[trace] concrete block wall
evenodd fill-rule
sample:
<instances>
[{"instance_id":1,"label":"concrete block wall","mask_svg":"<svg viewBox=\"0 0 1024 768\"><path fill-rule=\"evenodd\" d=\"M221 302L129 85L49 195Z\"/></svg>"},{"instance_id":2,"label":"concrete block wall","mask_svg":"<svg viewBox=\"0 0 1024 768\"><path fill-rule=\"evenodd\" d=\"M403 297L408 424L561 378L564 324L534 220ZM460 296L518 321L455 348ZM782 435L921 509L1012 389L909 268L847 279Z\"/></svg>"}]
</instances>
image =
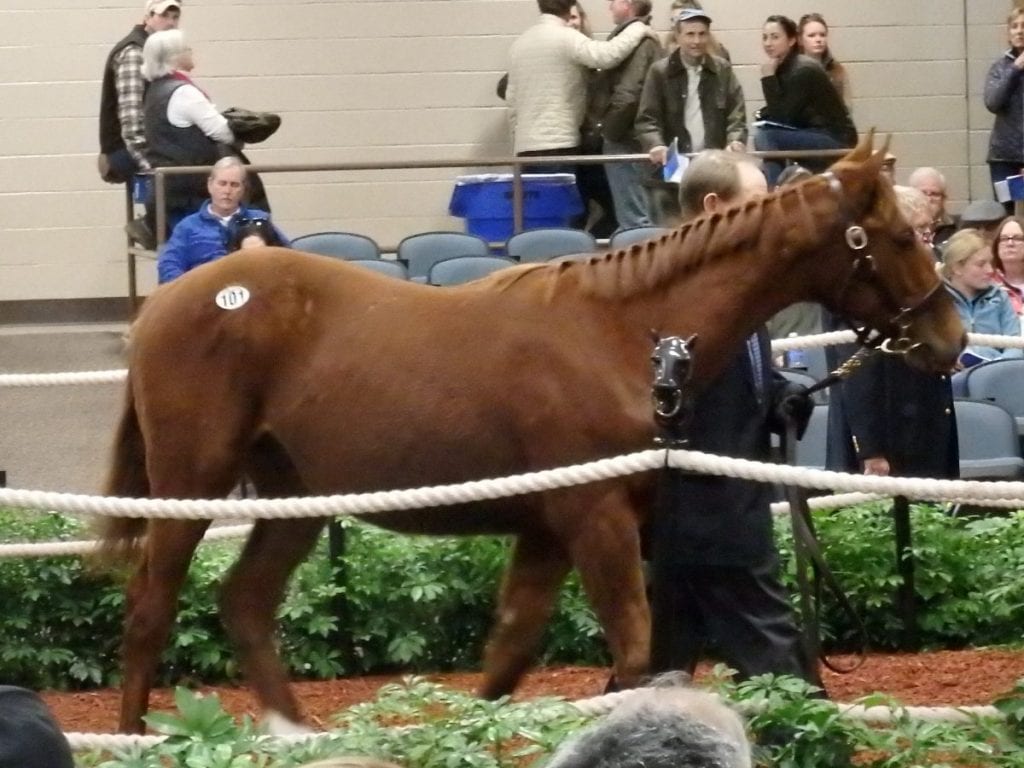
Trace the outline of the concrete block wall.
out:
<instances>
[{"instance_id":1,"label":"concrete block wall","mask_svg":"<svg viewBox=\"0 0 1024 768\"><path fill-rule=\"evenodd\" d=\"M535 0L185 0L183 25L195 50L195 77L221 107L239 106L280 112L283 128L264 144L249 148L254 163L301 163L502 156L510 152L504 107L493 91L512 41L536 16ZM0 0L0 229L0 301L123 297L127 291L123 234L124 189L103 184L95 170L100 73L108 48L142 17L142 0ZM1005 47L1004 22L1009 0L821 0L812 6L787 0L766 3L706 0L717 33L732 54L752 112L759 104L760 26L768 13L822 12L831 23L833 51L850 69L857 126L892 133L900 179L919 164L936 164L949 176L953 208L990 193L984 159L991 120L979 97L987 67ZM277 174L265 178L278 223L292 236L325 229L353 229L389 245L416 231L462 227L446 213L456 169L349 173ZM598 34L611 27L605 0L583 0ZM669 0L655 0L655 25L667 31ZM139 273L143 292L155 282L154 265L144 262Z\"/></svg>"}]
</instances>

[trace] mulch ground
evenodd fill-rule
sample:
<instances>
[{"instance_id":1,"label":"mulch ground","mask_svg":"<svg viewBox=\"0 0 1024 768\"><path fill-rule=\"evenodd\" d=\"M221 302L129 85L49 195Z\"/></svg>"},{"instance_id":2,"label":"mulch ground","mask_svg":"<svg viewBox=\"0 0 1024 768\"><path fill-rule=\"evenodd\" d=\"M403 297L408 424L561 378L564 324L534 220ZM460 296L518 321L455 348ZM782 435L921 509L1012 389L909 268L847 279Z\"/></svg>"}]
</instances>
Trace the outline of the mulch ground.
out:
<instances>
[{"instance_id":1,"label":"mulch ground","mask_svg":"<svg viewBox=\"0 0 1024 768\"><path fill-rule=\"evenodd\" d=\"M824 670L826 687L833 700L847 702L871 693L885 693L908 705L939 706L988 704L1012 689L1017 680L1024 678L1024 650L968 650L910 654L872 654L857 671L843 675ZM380 686L402 678L399 674L296 683L294 688L312 724L327 725L334 714L357 703L374 699ZM110 689L76 693L44 692L43 696L66 732L105 733L115 731L120 693ZM541 696L560 696L574 700L601 694L608 676L606 668L565 667L536 670L525 679L515 698L525 700ZM202 687L202 692L218 694L226 710L237 716L247 714L258 716L257 703L246 689L237 687ZM432 680L459 690L473 691L481 679L478 673L447 673L426 676ZM174 711L172 690L157 690L150 701L153 710ZM846 656L834 660L845 666L852 660Z\"/></svg>"}]
</instances>

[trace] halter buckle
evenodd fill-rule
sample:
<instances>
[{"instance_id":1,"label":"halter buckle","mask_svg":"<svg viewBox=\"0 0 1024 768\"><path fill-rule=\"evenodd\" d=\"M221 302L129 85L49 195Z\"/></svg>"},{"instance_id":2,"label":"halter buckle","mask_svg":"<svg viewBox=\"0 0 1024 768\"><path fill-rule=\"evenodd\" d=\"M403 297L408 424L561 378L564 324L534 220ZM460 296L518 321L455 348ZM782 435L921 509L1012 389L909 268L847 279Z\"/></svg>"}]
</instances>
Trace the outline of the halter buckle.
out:
<instances>
[{"instance_id":1,"label":"halter buckle","mask_svg":"<svg viewBox=\"0 0 1024 768\"><path fill-rule=\"evenodd\" d=\"M848 246L851 250L856 251L864 250L867 246L869 241L868 236L864 228L859 225L850 225L845 232L845 239Z\"/></svg>"}]
</instances>

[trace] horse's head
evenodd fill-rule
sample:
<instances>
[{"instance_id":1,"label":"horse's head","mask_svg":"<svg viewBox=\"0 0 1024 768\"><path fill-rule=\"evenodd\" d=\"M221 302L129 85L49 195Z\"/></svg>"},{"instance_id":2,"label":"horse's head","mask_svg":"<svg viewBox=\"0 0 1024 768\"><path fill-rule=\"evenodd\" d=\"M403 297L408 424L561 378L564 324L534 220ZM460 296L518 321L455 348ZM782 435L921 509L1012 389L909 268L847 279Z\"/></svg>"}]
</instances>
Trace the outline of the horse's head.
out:
<instances>
[{"instance_id":1,"label":"horse's head","mask_svg":"<svg viewBox=\"0 0 1024 768\"><path fill-rule=\"evenodd\" d=\"M950 371L965 343L964 330L952 302L937 273L934 258L899 211L891 183L881 172L888 144L873 152L873 134L867 135L853 151L834 165L824 177L837 204L839 213L827 235L831 257L810 268L828 271L817 284L826 286L820 301L856 326L864 325L885 336L884 349L905 354L908 362L921 369L942 372Z\"/></svg>"}]
</instances>

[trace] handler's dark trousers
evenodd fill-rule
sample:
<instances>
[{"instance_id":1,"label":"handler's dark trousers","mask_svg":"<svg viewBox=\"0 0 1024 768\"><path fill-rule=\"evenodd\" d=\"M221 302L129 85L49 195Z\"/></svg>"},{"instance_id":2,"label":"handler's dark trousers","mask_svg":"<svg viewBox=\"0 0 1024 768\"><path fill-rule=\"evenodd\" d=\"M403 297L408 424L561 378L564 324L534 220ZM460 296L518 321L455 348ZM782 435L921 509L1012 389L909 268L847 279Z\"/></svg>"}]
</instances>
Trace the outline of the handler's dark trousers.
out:
<instances>
[{"instance_id":1,"label":"handler's dark trousers","mask_svg":"<svg viewBox=\"0 0 1024 768\"><path fill-rule=\"evenodd\" d=\"M737 671L740 679L767 673L793 675L820 687L821 681L817 668L817 660L808 658L785 591L777 576L777 562L772 558L754 568L704 565L677 565L674 569L673 587L666 596L671 598L656 615L652 640L652 672L679 670L693 673L705 644L711 643L726 664Z\"/></svg>"}]
</instances>

